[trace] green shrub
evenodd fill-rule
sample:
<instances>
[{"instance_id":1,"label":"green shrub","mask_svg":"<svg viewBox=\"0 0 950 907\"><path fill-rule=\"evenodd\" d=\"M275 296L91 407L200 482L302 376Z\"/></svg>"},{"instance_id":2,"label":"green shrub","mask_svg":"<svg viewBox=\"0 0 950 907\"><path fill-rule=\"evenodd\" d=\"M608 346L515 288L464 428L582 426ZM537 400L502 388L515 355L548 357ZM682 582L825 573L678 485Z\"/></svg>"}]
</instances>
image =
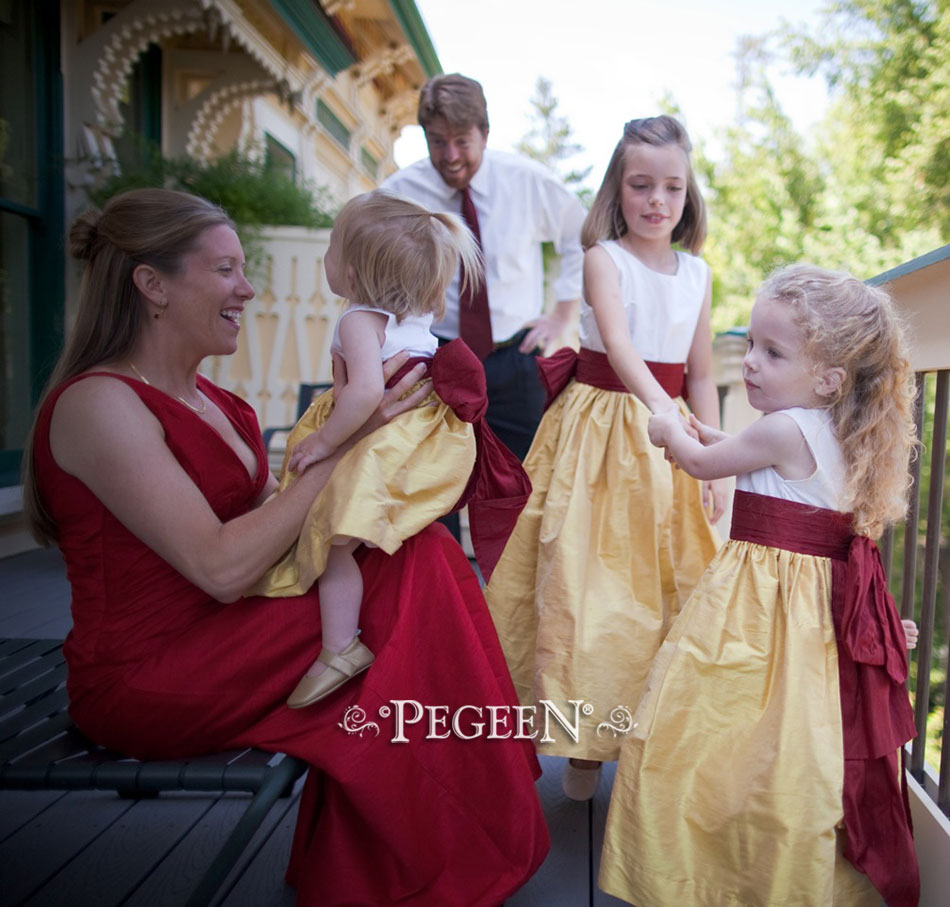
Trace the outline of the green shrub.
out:
<instances>
[{"instance_id":1,"label":"green shrub","mask_svg":"<svg viewBox=\"0 0 950 907\"><path fill-rule=\"evenodd\" d=\"M222 206L241 228L258 228L264 226L300 226L318 228L332 226L334 207L325 188L297 181L284 171L233 151L209 162L199 161L189 157L165 158L156 146L137 143L127 156L116 161L118 171L89 193L94 204L100 206L113 195L133 188L162 187L190 192Z\"/></svg>"}]
</instances>

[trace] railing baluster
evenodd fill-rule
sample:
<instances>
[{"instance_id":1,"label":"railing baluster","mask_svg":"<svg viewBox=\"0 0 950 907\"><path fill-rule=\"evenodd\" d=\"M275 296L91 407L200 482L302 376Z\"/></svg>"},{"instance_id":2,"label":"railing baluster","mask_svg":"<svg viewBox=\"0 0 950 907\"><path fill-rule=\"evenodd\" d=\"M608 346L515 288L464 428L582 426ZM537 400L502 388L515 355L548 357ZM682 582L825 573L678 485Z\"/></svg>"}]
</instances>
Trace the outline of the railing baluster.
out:
<instances>
[{"instance_id":1,"label":"railing baluster","mask_svg":"<svg viewBox=\"0 0 950 907\"><path fill-rule=\"evenodd\" d=\"M950 816L950 709L948 705L950 701L950 665L948 665L944 685L944 705L937 803L944 813ZM944 591L943 600L944 612L947 622L946 644L948 653L950 653L950 585Z\"/></svg>"},{"instance_id":2,"label":"railing baluster","mask_svg":"<svg viewBox=\"0 0 950 907\"><path fill-rule=\"evenodd\" d=\"M894 527L890 526L882 535L879 546L882 564L885 572L885 576L890 579L892 572L893 553L894 543Z\"/></svg>"},{"instance_id":3,"label":"railing baluster","mask_svg":"<svg viewBox=\"0 0 950 907\"><path fill-rule=\"evenodd\" d=\"M914 613L918 524L919 514L922 448L918 447L911 464L912 483L909 496L909 504L905 524L903 562L903 577L900 612L903 618L914 619ZM917 442L921 442L923 429L923 412L926 383L926 375L919 372L916 377L917 393L914 412Z\"/></svg>"},{"instance_id":4,"label":"railing baluster","mask_svg":"<svg viewBox=\"0 0 950 907\"><path fill-rule=\"evenodd\" d=\"M941 513L945 463L948 396L950 385L950 372L944 370L937 373L936 397L933 428L923 581L921 601L920 633L917 680L915 699L915 719L917 734L911 754L911 770L918 781L923 782L923 773L930 686L930 668L933 645L934 617L941 523Z\"/></svg>"}]
</instances>

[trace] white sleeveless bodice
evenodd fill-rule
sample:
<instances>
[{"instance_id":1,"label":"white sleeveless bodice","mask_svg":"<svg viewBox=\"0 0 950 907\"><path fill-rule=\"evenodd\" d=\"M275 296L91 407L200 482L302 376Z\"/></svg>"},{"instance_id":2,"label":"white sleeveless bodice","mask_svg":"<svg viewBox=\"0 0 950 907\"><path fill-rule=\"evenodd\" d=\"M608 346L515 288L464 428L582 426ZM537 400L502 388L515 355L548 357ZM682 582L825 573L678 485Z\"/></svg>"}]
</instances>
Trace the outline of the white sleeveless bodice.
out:
<instances>
[{"instance_id":1,"label":"white sleeveless bodice","mask_svg":"<svg viewBox=\"0 0 950 907\"><path fill-rule=\"evenodd\" d=\"M340 324L345 316L356 311L365 311L376 312L387 316L387 323L385 329L385 339L381 352L381 360L385 360L406 349L411 355L429 357L433 356L438 346L438 340L431 332L432 314L422 315L407 315L398 323L394 315L382 309L359 305L350 305L340 315L335 328L331 344L331 352L343 355L339 335Z\"/></svg>"},{"instance_id":2,"label":"white sleeveless bodice","mask_svg":"<svg viewBox=\"0 0 950 907\"><path fill-rule=\"evenodd\" d=\"M685 363L692 343L709 279L709 267L703 259L677 250L677 272L671 275L652 270L613 239L598 243L607 253L618 269L622 304L626 312L631 339L638 354L646 361L670 363ZM598 330L593 310L582 298L579 328L579 340L582 347L602 353L606 351Z\"/></svg>"},{"instance_id":3,"label":"white sleeveless bodice","mask_svg":"<svg viewBox=\"0 0 950 907\"><path fill-rule=\"evenodd\" d=\"M792 480L783 479L773 467L767 467L738 476L736 482L737 489L843 512L848 510L848 502L844 500L845 468L839 444L833 429L830 412L824 409L802 408L797 407L778 411L794 420L799 427L816 463L816 470L806 479Z\"/></svg>"}]
</instances>

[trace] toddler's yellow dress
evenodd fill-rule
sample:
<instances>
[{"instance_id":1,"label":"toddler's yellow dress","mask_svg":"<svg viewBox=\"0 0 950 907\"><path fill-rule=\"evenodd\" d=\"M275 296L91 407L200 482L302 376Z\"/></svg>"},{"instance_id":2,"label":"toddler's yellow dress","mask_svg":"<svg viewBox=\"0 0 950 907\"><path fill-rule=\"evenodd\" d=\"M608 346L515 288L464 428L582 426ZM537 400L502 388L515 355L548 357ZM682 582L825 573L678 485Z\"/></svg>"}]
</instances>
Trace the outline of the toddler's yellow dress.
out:
<instances>
[{"instance_id":1,"label":"toddler's yellow dress","mask_svg":"<svg viewBox=\"0 0 950 907\"><path fill-rule=\"evenodd\" d=\"M879 647L895 668L884 698L874 699L875 723L887 728L876 767L889 783L873 789L873 776L844 744L852 715L843 723L838 644L832 609L833 563L851 558L850 518L837 512L844 472L826 411L795 409L786 411L799 424L819 466L807 480L786 481L770 468L739 477L731 540L719 551L659 650L630 733L623 745L611 798L598 884L606 892L642 907L881 907L882 895L843 857L852 815L858 817L852 844L859 864L889 888L888 904L915 904L916 867L898 782L897 747L913 733L913 721L898 665L906 676L906 657L899 647ZM903 637L892 601L890 618L873 627L874 640ZM883 844L874 839L876 823L894 824L894 835ZM845 807L845 791L858 791L852 812ZM860 688L846 700L872 699ZM859 780L846 789L846 771Z\"/></svg>"},{"instance_id":2,"label":"toddler's yellow dress","mask_svg":"<svg viewBox=\"0 0 950 907\"><path fill-rule=\"evenodd\" d=\"M429 402L435 405L415 407L356 443L338 462L324 488L313 501L296 544L246 593L278 597L298 595L306 591L324 571L329 547L335 537L356 538L391 555L406 540L454 508L466 490L476 459L476 431L472 423L461 418L433 392ZM380 354L384 360L406 348L419 357L432 357L438 343L428 329L432 316L406 316L399 324L389 312L364 306L349 306L340 318L356 310L376 311L389 316L385 343ZM294 446L325 423L334 406L332 390L316 398L289 435L278 493L286 489L298 476L285 468ZM332 344L338 345L339 321Z\"/></svg>"}]
</instances>

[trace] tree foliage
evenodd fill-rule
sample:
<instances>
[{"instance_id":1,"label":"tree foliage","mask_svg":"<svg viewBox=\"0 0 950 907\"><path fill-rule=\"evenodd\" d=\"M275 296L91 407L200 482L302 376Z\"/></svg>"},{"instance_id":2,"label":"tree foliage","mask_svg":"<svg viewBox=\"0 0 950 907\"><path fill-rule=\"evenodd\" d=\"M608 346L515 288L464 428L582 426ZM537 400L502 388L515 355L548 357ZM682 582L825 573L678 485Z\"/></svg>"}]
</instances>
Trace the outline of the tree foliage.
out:
<instances>
[{"instance_id":1,"label":"tree foliage","mask_svg":"<svg viewBox=\"0 0 950 907\"><path fill-rule=\"evenodd\" d=\"M772 268L797 260L846 269L866 278L936 247L950 230L950 4L907 0L845 0L829 6L812 32L790 29L742 41L738 49L738 112L735 122L721 131L722 155L713 161L699 152L696 165L706 186L710 210L710 237L705 250L716 275L713 323L718 330L745 323L756 286ZM771 85L776 66L790 64L802 75L824 75L833 101L813 137L800 136L783 110Z\"/></svg>"},{"instance_id":2,"label":"tree foliage","mask_svg":"<svg viewBox=\"0 0 950 907\"><path fill-rule=\"evenodd\" d=\"M557 112L559 102L554 94L552 81L540 75L536 81L535 92L530 101L531 109L531 127L515 147L518 152L547 166L556 172L567 186L576 188L583 201L590 191L579 187L593 169L589 166L581 170L571 169L562 173L562 164L584 151L583 147L573 140L573 130L567 118Z\"/></svg>"}]
</instances>

